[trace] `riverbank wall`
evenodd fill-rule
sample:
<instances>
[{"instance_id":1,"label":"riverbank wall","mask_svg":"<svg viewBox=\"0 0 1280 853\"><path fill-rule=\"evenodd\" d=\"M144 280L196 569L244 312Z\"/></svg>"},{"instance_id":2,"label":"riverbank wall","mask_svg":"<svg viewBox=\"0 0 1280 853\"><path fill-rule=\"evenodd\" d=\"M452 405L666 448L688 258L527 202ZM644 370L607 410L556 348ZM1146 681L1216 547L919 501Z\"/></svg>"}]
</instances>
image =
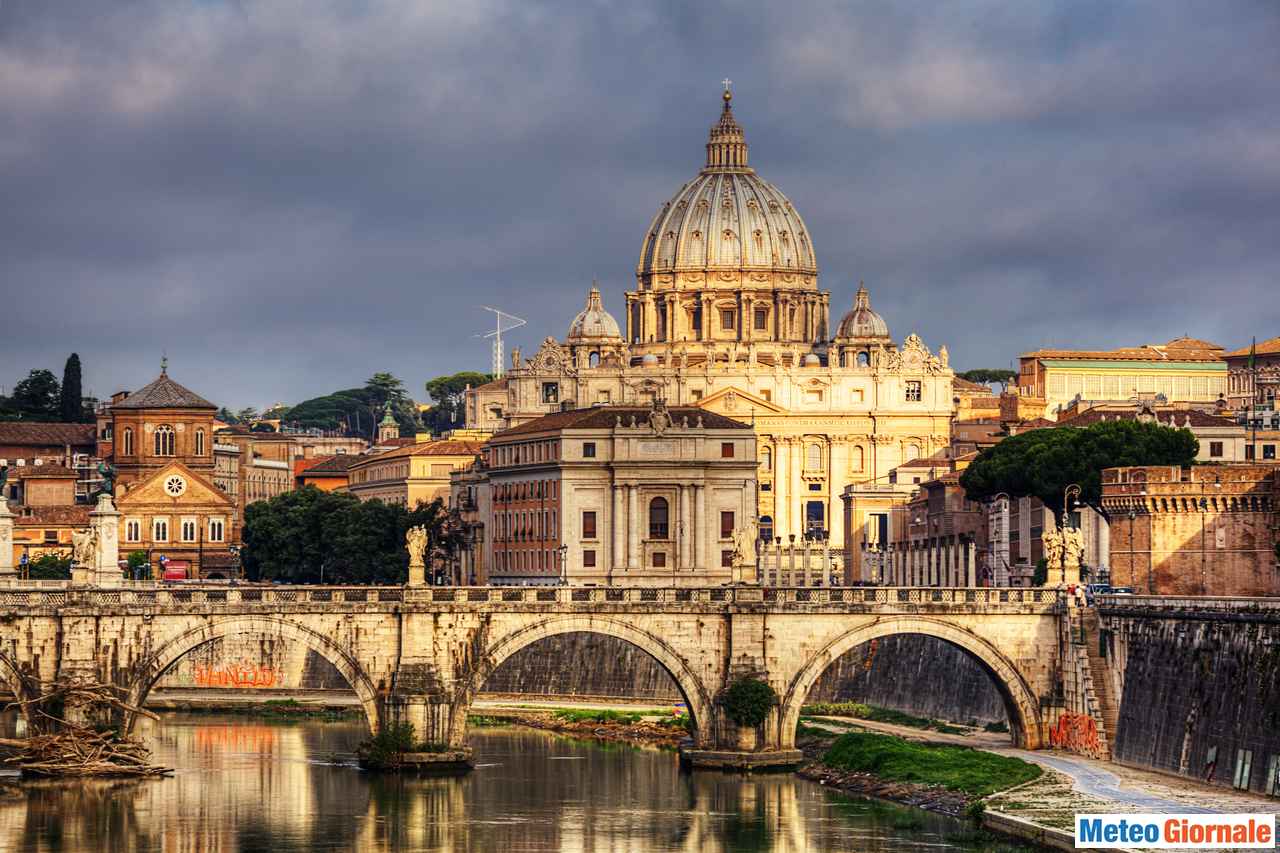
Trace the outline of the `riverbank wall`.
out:
<instances>
[{"instance_id":1,"label":"riverbank wall","mask_svg":"<svg viewBox=\"0 0 1280 853\"><path fill-rule=\"evenodd\" d=\"M1203 782L1280 796L1280 601L1261 599L1168 599L1155 606L1104 605L1101 610L1100 650L1105 658L1109 687L1121 698L1118 727L1112 751L1114 761L1134 767L1171 773Z\"/></svg>"}]
</instances>

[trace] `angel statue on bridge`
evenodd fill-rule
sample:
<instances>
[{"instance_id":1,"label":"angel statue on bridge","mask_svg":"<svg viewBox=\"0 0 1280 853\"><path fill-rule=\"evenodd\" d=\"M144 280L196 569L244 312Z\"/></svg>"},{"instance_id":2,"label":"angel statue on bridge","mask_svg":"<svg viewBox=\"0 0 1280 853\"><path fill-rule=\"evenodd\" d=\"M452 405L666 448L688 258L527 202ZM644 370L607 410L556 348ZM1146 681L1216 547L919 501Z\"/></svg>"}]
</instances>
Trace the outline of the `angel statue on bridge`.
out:
<instances>
[{"instance_id":1,"label":"angel statue on bridge","mask_svg":"<svg viewBox=\"0 0 1280 853\"><path fill-rule=\"evenodd\" d=\"M97 560L98 532L96 528L90 527L84 530L73 530L72 535L73 565L80 566L96 566Z\"/></svg>"},{"instance_id":2,"label":"angel statue on bridge","mask_svg":"<svg viewBox=\"0 0 1280 853\"><path fill-rule=\"evenodd\" d=\"M410 566L425 566L424 559L428 544L429 535L426 527L419 525L408 529L405 536L406 548L410 557Z\"/></svg>"}]
</instances>

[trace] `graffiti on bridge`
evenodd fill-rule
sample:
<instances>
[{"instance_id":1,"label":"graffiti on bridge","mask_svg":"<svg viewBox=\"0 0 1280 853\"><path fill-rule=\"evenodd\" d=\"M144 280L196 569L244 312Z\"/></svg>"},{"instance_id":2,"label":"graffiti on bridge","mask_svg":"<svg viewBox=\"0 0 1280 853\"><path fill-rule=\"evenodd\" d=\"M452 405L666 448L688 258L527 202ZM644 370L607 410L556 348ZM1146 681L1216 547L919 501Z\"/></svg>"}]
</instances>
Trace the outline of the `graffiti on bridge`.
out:
<instances>
[{"instance_id":1,"label":"graffiti on bridge","mask_svg":"<svg viewBox=\"0 0 1280 853\"><path fill-rule=\"evenodd\" d=\"M1085 714L1063 713L1059 718L1057 724L1049 731L1049 740L1052 747L1066 750L1091 757L1104 757L1097 726L1092 716Z\"/></svg>"},{"instance_id":2,"label":"graffiti on bridge","mask_svg":"<svg viewBox=\"0 0 1280 853\"><path fill-rule=\"evenodd\" d=\"M202 687L235 688L269 688L277 686L281 680L280 674L272 668L260 666L237 665L218 667L198 665L194 669L194 680L196 685Z\"/></svg>"}]
</instances>

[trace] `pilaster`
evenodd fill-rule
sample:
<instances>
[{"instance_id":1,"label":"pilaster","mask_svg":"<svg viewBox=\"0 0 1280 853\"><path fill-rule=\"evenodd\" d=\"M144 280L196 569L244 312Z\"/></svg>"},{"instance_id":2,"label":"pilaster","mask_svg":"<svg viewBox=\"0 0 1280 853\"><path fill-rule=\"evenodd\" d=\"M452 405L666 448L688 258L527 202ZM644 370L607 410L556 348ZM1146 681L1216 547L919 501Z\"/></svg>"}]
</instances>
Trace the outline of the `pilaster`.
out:
<instances>
[{"instance_id":1,"label":"pilaster","mask_svg":"<svg viewBox=\"0 0 1280 853\"><path fill-rule=\"evenodd\" d=\"M13 514L9 509L5 498L0 494L0 581L16 579L16 573L13 561Z\"/></svg>"}]
</instances>

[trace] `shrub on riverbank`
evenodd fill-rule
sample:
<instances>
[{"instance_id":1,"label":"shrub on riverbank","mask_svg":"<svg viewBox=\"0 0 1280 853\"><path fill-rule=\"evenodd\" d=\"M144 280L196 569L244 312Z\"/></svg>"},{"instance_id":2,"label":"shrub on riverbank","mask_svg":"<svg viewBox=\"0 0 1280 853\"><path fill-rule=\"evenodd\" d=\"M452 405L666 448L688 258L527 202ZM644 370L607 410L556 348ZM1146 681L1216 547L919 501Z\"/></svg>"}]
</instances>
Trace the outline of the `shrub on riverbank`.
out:
<instances>
[{"instance_id":1,"label":"shrub on riverbank","mask_svg":"<svg viewBox=\"0 0 1280 853\"><path fill-rule=\"evenodd\" d=\"M851 731L836 739L823 757L823 763L834 768L871 774L883 780L938 786L974 797L982 797L1040 777L1040 767L1018 759L958 746L915 743L887 735Z\"/></svg>"},{"instance_id":2,"label":"shrub on riverbank","mask_svg":"<svg viewBox=\"0 0 1280 853\"><path fill-rule=\"evenodd\" d=\"M802 715L847 717L897 725L949 734L962 734L966 732L966 728L952 725L940 720L915 716L901 711L855 702L842 702L838 703L818 703L803 705Z\"/></svg>"},{"instance_id":3,"label":"shrub on riverbank","mask_svg":"<svg viewBox=\"0 0 1280 853\"><path fill-rule=\"evenodd\" d=\"M439 753L448 751L448 745L415 741L414 726L409 723L393 723L382 728L377 734L361 743L356 749L361 765L370 769L396 769L404 763L404 753Z\"/></svg>"},{"instance_id":4,"label":"shrub on riverbank","mask_svg":"<svg viewBox=\"0 0 1280 853\"><path fill-rule=\"evenodd\" d=\"M737 680L724 692L722 704L728 717L739 726L752 727L761 725L778 702L778 695L768 683L756 678L745 677Z\"/></svg>"}]
</instances>

